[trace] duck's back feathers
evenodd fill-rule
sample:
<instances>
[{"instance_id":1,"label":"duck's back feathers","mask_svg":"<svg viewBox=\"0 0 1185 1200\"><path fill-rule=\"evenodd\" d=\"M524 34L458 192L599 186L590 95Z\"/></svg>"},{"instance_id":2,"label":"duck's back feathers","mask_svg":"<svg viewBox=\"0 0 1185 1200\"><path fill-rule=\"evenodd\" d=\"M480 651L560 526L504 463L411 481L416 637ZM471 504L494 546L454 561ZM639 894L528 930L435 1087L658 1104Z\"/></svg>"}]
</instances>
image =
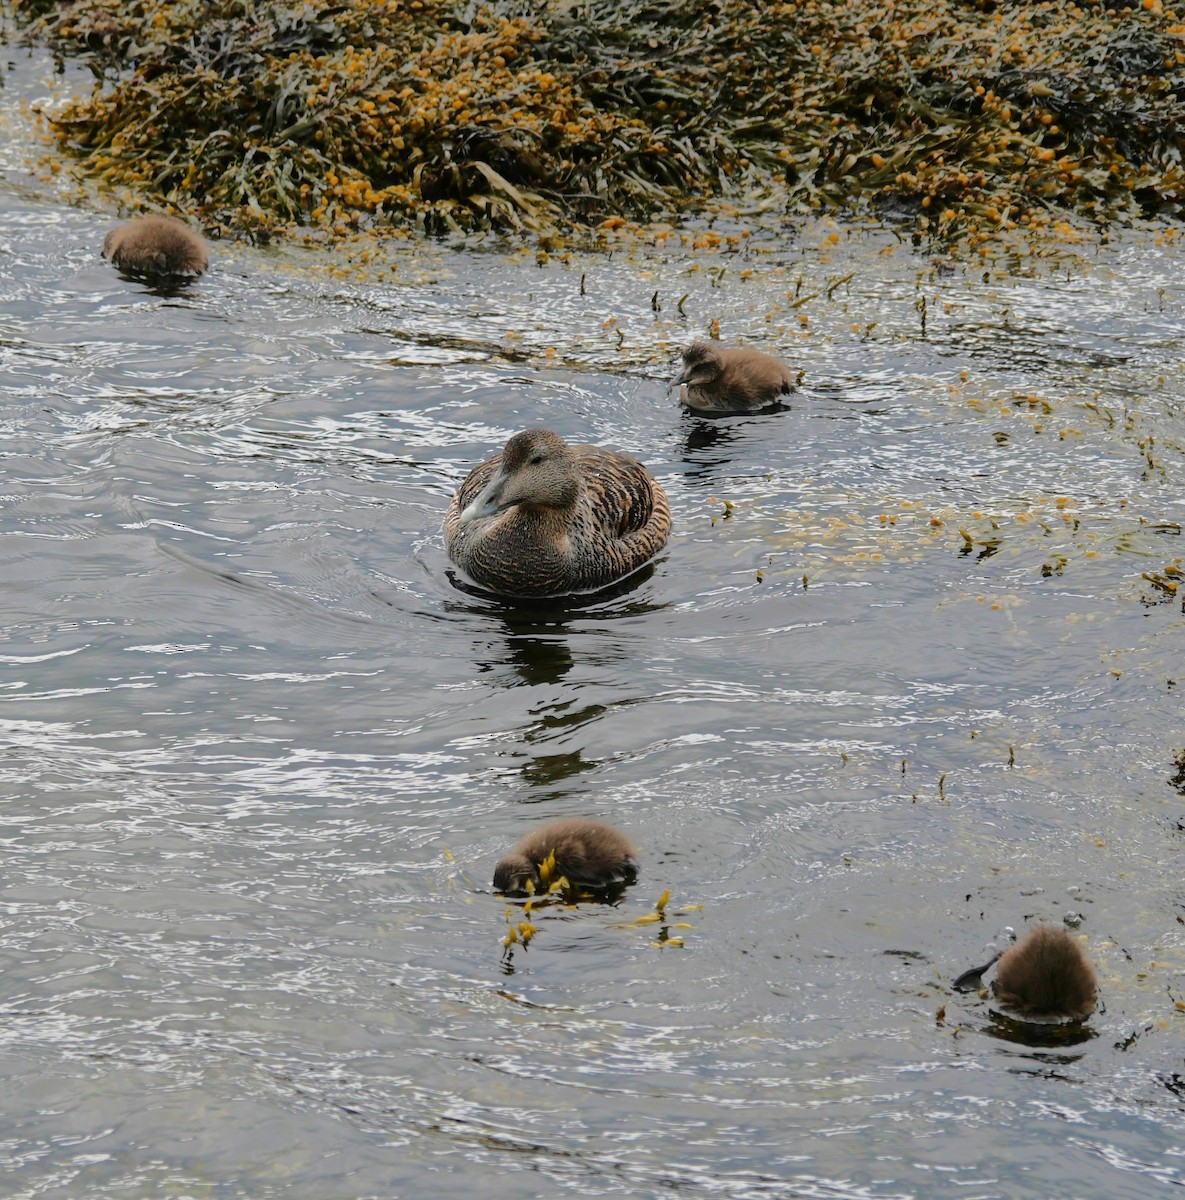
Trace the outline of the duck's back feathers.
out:
<instances>
[{"instance_id":1,"label":"duck's back feathers","mask_svg":"<svg viewBox=\"0 0 1185 1200\"><path fill-rule=\"evenodd\" d=\"M751 413L778 403L795 389L795 380L788 367L773 355L748 348L725 347L713 342L696 341L683 352L683 370L672 382L672 387L678 387L680 402L693 411L710 414Z\"/></svg>"},{"instance_id":2,"label":"duck's back feathers","mask_svg":"<svg viewBox=\"0 0 1185 1200\"><path fill-rule=\"evenodd\" d=\"M1097 983L1094 969L1079 944L1065 929L1049 925L1038 925L999 958L993 988L996 997L1001 1003L1023 1017L1083 1019L1094 1011Z\"/></svg>"},{"instance_id":3,"label":"duck's back feathers","mask_svg":"<svg viewBox=\"0 0 1185 1200\"><path fill-rule=\"evenodd\" d=\"M537 887L540 882L539 866L554 852L555 869L552 878L566 877L571 884L592 889L612 889L635 881L638 869L633 846L619 831L601 822L582 819L561 819L549 823L527 833L512 851L496 865L493 884L499 891L515 893L527 890L527 880Z\"/></svg>"},{"instance_id":4,"label":"duck's back feathers","mask_svg":"<svg viewBox=\"0 0 1185 1200\"><path fill-rule=\"evenodd\" d=\"M162 216L145 216L109 231L104 240L103 255L120 269L131 274L161 278L185 278L202 274L208 266L209 254L204 240L184 223Z\"/></svg>"},{"instance_id":5,"label":"duck's back feathers","mask_svg":"<svg viewBox=\"0 0 1185 1200\"><path fill-rule=\"evenodd\" d=\"M599 590L633 573L658 553L666 543L671 523L667 494L641 463L627 454L589 445L567 445L552 431L536 429L514 435L501 453L474 468L451 500L443 525L448 556L482 587L510 597L546 597Z\"/></svg>"},{"instance_id":6,"label":"duck's back feathers","mask_svg":"<svg viewBox=\"0 0 1185 1200\"><path fill-rule=\"evenodd\" d=\"M654 550L644 557L650 557L664 546L670 526L669 505L665 493L641 463L629 455L582 445L575 448L582 473L587 480L595 503L605 514L607 531L615 538L625 540L640 534L657 539Z\"/></svg>"}]
</instances>

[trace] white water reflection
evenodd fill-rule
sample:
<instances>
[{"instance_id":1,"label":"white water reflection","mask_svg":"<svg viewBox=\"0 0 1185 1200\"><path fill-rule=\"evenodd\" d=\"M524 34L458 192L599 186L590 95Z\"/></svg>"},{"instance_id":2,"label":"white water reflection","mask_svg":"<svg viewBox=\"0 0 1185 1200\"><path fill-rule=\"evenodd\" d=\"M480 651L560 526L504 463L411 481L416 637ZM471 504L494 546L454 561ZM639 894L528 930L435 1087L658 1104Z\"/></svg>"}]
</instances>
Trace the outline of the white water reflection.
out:
<instances>
[{"instance_id":1,"label":"white water reflection","mask_svg":"<svg viewBox=\"0 0 1185 1200\"><path fill-rule=\"evenodd\" d=\"M416 245L394 251L395 273L336 279L326 252L219 246L212 273L179 298L154 297L96 259L111 214L60 205L29 187L0 149L0 422L7 454L0 492L0 919L3 923L0 1163L13 1196L386 1196L458 1193L662 1196L1140 1196L1179 1181L1181 885L1181 606L1173 587L1182 516L1180 251L1141 230L1054 267L1024 260L946 274L886 229L828 239L813 225L741 258L633 253L564 260ZM453 585L439 534L446 499L474 461L533 423L633 451L670 492L676 523L669 551L635 590L570 611L509 609ZM1050 1047L1019 1043L949 982L1010 925L1080 913L1106 1001L1086 1042ZM489 891L493 861L535 821L577 814L614 820L642 847L642 878L616 905L540 906L531 944L503 949L507 903ZM789 412L708 422L680 413L663 390L678 347L716 318L726 336L773 346L806 372Z\"/></svg>"}]
</instances>

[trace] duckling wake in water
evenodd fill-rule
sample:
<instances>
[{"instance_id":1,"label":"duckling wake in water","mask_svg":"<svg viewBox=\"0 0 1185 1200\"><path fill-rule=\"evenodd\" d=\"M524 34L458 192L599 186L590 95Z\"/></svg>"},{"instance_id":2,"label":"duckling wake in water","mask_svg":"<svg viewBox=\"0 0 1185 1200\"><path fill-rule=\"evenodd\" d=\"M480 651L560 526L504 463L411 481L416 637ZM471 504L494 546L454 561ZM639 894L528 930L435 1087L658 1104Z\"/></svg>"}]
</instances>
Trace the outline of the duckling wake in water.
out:
<instances>
[{"instance_id":1,"label":"duckling wake in water","mask_svg":"<svg viewBox=\"0 0 1185 1200\"><path fill-rule=\"evenodd\" d=\"M641 463L628 455L589 445L569 445L548 429L529 429L512 436L501 453L475 467L452 498L444 522L445 545L450 558L484 589L513 598L543 598L599 590L637 571L664 547L672 524L666 492Z\"/></svg>"},{"instance_id":2,"label":"duckling wake in water","mask_svg":"<svg viewBox=\"0 0 1185 1200\"><path fill-rule=\"evenodd\" d=\"M131 274L150 278L179 279L201 275L208 266L209 256L206 244L200 236L186 225L171 218L153 215L141 217L108 232L105 238L102 253L119 269Z\"/></svg>"},{"instance_id":3,"label":"duckling wake in water","mask_svg":"<svg viewBox=\"0 0 1185 1200\"><path fill-rule=\"evenodd\" d=\"M788 367L773 355L747 348L729 348L705 341L695 341L683 353L683 369L671 382L670 389L678 389L680 402L693 411L709 414L752 413L776 403L794 390L794 380Z\"/></svg>"},{"instance_id":4,"label":"duckling wake in water","mask_svg":"<svg viewBox=\"0 0 1185 1200\"><path fill-rule=\"evenodd\" d=\"M526 834L512 851L501 859L495 867L493 886L500 892L515 894L546 890L544 884L564 876L571 885L603 891L626 885L636 880L638 867L633 846L619 831L601 822L583 819L561 819L546 824Z\"/></svg>"}]
</instances>

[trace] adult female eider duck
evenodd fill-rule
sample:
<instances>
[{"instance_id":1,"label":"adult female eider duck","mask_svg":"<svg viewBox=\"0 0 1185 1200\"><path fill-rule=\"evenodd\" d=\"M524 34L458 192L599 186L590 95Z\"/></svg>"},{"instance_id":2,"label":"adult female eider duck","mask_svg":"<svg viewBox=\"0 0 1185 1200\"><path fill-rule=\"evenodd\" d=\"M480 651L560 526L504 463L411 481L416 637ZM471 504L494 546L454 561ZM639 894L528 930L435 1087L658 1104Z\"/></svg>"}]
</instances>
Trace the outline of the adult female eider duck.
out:
<instances>
[{"instance_id":1,"label":"adult female eider duck","mask_svg":"<svg viewBox=\"0 0 1185 1200\"><path fill-rule=\"evenodd\" d=\"M704 341L695 341L683 353L683 369L672 381L671 388L678 388L680 402L693 411L711 414L751 413L771 405L794 390L794 380L787 366L770 354L746 348L728 348Z\"/></svg>"},{"instance_id":2,"label":"adult female eider duck","mask_svg":"<svg viewBox=\"0 0 1185 1200\"><path fill-rule=\"evenodd\" d=\"M526 834L512 851L501 859L495 867L493 886L502 893L516 894L532 891L541 884L540 866L554 852L554 868L551 879L566 877L571 884L593 889L610 889L634 882L638 874L634 848L622 834L607 824L586 819L561 819L546 824Z\"/></svg>"},{"instance_id":3,"label":"adult female eider duck","mask_svg":"<svg viewBox=\"0 0 1185 1200\"><path fill-rule=\"evenodd\" d=\"M1024 1018L1053 1018L1083 1020L1095 1010L1097 984L1094 969L1079 944L1065 929L1049 925L1038 925L1031 929L1024 939L1004 952L997 962L993 990L997 1001Z\"/></svg>"},{"instance_id":4,"label":"adult female eider duck","mask_svg":"<svg viewBox=\"0 0 1185 1200\"><path fill-rule=\"evenodd\" d=\"M452 498L443 525L448 556L483 588L508 597L541 598L598 590L634 573L665 546L671 523L667 494L641 463L628 455L589 445L569 445L549 429L528 429L512 436L501 453L475 467Z\"/></svg>"},{"instance_id":5,"label":"adult female eider duck","mask_svg":"<svg viewBox=\"0 0 1185 1200\"><path fill-rule=\"evenodd\" d=\"M207 269L209 256L206 244L198 234L180 221L161 216L143 216L112 230L105 237L102 254L118 268L131 274L154 278L172 278L177 279L199 276Z\"/></svg>"}]
</instances>

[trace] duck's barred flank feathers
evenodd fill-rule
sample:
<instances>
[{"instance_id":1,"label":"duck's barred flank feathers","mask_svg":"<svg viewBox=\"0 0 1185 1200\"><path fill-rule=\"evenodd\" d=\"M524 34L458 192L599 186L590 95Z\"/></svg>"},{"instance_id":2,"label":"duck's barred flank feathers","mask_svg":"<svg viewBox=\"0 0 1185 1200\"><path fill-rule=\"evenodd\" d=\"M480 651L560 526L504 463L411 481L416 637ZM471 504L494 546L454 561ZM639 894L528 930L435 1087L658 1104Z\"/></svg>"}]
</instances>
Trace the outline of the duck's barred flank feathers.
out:
<instances>
[{"instance_id":1,"label":"duck's barred flank feathers","mask_svg":"<svg viewBox=\"0 0 1185 1200\"><path fill-rule=\"evenodd\" d=\"M145 216L109 231L105 238L102 253L118 268L131 274L161 278L185 278L202 274L208 266L209 256L205 242L198 234L181 222L163 216Z\"/></svg>"},{"instance_id":2,"label":"duck's barred flank feathers","mask_svg":"<svg viewBox=\"0 0 1185 1200\"><path fill-rule=\"evenodd\" d=\"M1007 950L998 960L993 987L997 1000L1023 1017L1084 1019L1094 1010L1097 984L1094 970L1078 942L1063 928L1039 924L1031 930L1021 942Z\"/></svg>"},{"instance_id":3,"label":"duck's barred flank feathers","mask_svg":"<svg viewBox=\"0 0 1185 1200\"><path fill-rule=\"evenodd\" d=\"M704 341L696 341L683 352L683 369L672 382L672 387L678 387L680 402L693 411L712 414L751 413L775 404L794 391L795 381L788 367L773 355L748 348L731 348Z\"/></svg>"},{"instance_id":4,"label":"duck's barred flank feathers","mask_svg":"<svg viewBox=\"0 0 1185 1200\"><path fill-rule=\"evenodd\" d=\"M589 462L590 472L596 472L600 493L599 504L608 522L616 516L616 524L611 528L615 537L621 539L645 529L654 516L656 507L655 489L644 467L630 456L618 454L616 462Z\"/></svg>"},{"instance_id":5,"label":"duck's barred flank feathers","mask_svg":"<svg viewBox=\"0 0 1185 1200\"><path fill-rule=\"evenodd\" d=\"M451 559L481 586L501 595L524 598L558 596L601 589L637 571L664 547L670 530L670 508L665 492L643 465L629 455L589 445L568 445L552 431L536 429L514 435L502 453L475 467L451 500L444 525L446 547Z\"/></svg>"},{"instance_id":6,"label":"duck's barred flank feathers","mask_svg":"<svg viewBox=\"0 0 1185 1200\"><path fill-rule=\"evenodd\" d=\"M636 851L625 836L611 826L597 821L582 819L562 819L550 822L527 833L510 853L500 860L494 871L494 887L500 891L515 893L525 891L528 879L538 887L541 881L539 866L554 853L554 878L566 877L570 884L593 889L612 889L634 882L637 877Z\"/></svg>"}]
</instances>

